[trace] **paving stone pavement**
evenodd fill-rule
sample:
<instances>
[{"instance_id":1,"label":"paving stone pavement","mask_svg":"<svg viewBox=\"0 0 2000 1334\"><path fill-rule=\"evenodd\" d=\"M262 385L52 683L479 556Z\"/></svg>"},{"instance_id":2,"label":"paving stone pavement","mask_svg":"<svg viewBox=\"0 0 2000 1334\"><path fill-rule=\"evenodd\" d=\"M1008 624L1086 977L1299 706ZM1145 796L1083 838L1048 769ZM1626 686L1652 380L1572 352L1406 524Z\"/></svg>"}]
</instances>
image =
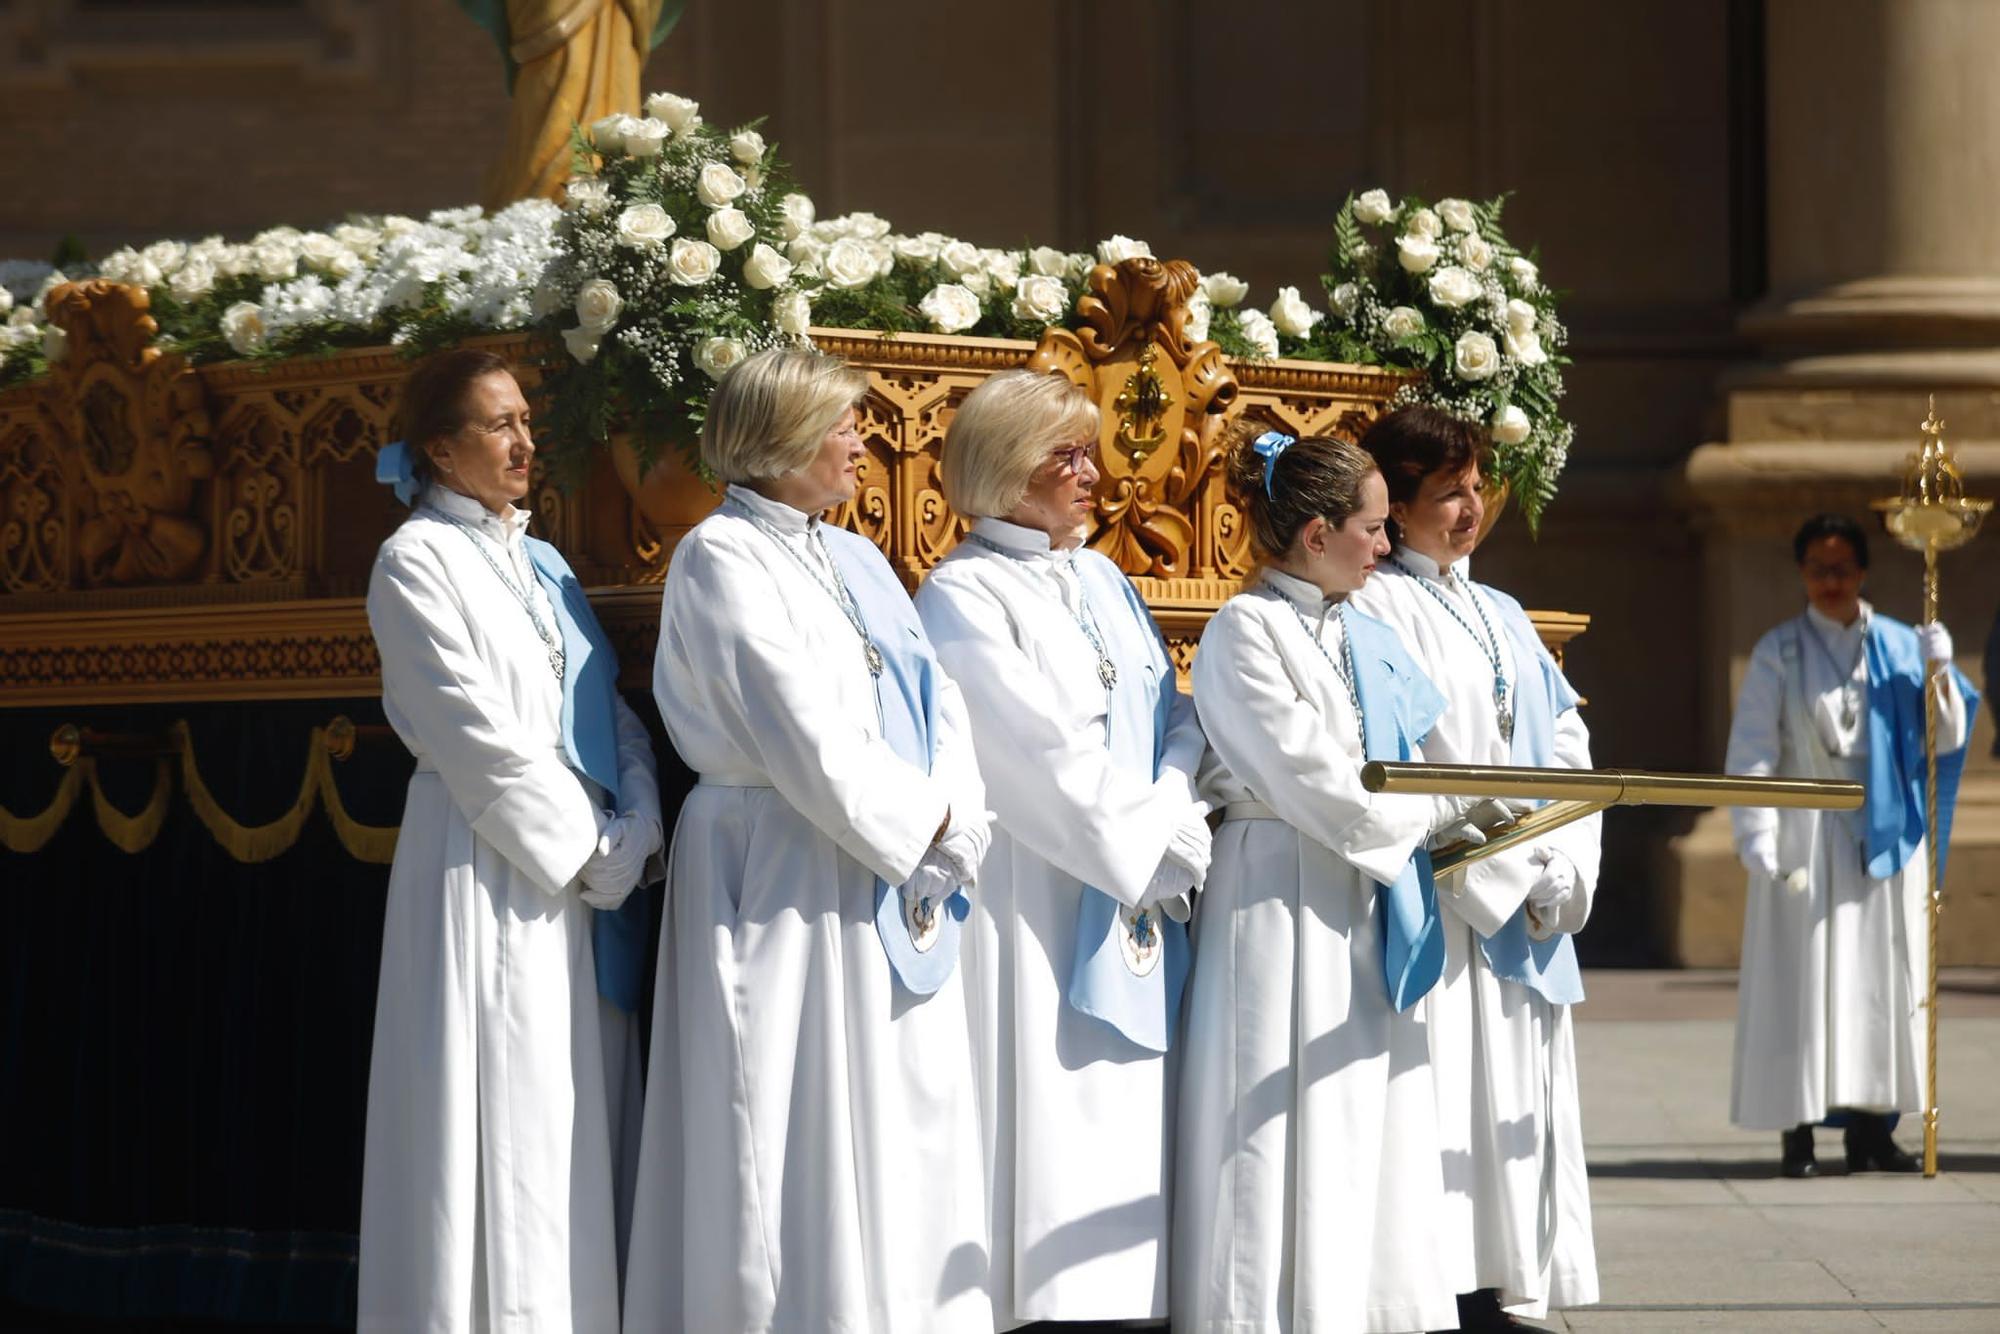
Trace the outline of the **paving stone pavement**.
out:
<instances>
[{"instance_id":1,"label":"paving stone pavement","mask_svg":"<svg viewBox=\"0 0 2000 1334\"><path fill-rule=\"evenodd\" d=\"M1820 1135L1821 1178L1793 1182L1776 1177L1777 1136L1736 1130L1727 1123L1735 993L1733 973L1593 971L1585 980L1591 999L1577 1010L1580 1077L1603 1300L1599 1306L1552 1314L1545 1328L1576 1331L2000 1331L2000 969L1947 969L1941 989L1939 1177L1844 1174L1837 1132ZM1897 1134L1906 1149L1921 1150L1921 1124L1909 1117Z\"/></svg>"}]
</instances>

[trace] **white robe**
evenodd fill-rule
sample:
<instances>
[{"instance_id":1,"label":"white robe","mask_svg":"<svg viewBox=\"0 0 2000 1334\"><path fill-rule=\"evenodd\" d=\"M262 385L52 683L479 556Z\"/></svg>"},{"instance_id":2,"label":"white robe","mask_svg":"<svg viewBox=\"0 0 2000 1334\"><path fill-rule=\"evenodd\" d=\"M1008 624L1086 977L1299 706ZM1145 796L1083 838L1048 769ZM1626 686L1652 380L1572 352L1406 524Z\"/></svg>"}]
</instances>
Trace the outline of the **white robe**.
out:
<instances>
[{"instance_id":1,"label":"white robe","mask_svg":"<svg viewBox=\"0 0 2000 1334\"><path fill-rule=\"evenodd\" d=\"M420 507L380 548L366 604L382 663L385 714L419 762L408 792L388 893L368 1097L360 1243L359 1328L386 1331L611 1331L618 1327L611 1160L589 907L579 899L576 874L594 849L599 825L593 788L567 765L561 750L561 689L530 619L463 532ZM518 544L527 514L504 523L455 493L433 489L427 500L477 524L537 602L546 626L557 624ZM638 718L618 704L619 775L627 808L659 810L649 740Z\"/></svg>"},{"instance_id":2,"label":"white robe","mask_svg":"<svg viewBox=\"0 0 2000 1334\"><path fill-rule=\"evenodd\" d=\"M1599 1294L1570 1009L1492 971L1474 929L1461 914L1462 877L1481 876L1488 899L1523 900L1539 871L1521 847L1438 882L1448 945L1444 977L1426 999L1440 1104L1449 1226L1442 1239L1459 1292L1498 1288L1502 1304L1524 1315L1597 1302ZM1385 561L1352 600L1354 606L1391 625L1449 705L1423 750L1433 763L1513 765L1511 743L1501 735L1493 695L1493 662L1479 642L1416 580ZM1538 844L1565 855L1577 870L1577 891L1547 928L1575 933L1587 920L1598 874L1600 816L1567 825ZM1431 584L1451 598L1464 622L1497 647L1511 702L1520 668L1498 607L1481 595L1484 625L1471 601L1469 559L1458 562L1450 585ZM1590 768L1588 734L1577 709L1557 717L1554 747L1557 767ZM1439 567L1419 552L1399 547L1394 556L1417 575L1437 579Z\"/></svg>"},{"instance_id":3,"label":"white robe","mask_svg":"<svg viewBox=\"0 0 2000 1334\"><path fill-rule=\"evenodd\" d=\"M1732 813L1739 846L1755 831L1775 832L1780 878L1804 868L1808 884L1798 893L1755 873L1749 876L1740 972L1731 1120L1747 1130L1785 1130L1822 1120L1833 1108L1912 1112L1923 1108L1925 1022L1922 1009L1928 970L1927 857L1922 841L1902 869L1884 881L1867 875L1857 813L1740 808ZM1727 773L1866 780L1868 763L1866 672L1860 649L1871 612L1865 603L1853 626L1841 627L1813 609L1767 633L1756 645L1740 691L1725 763ZM1965 701L1948 673L1937 735L1940 754L1962 748L1967 738ZM1844 684L1859 696L1854 722L1843 726L1840 692Z\"/></svg>"},{"instance_id":4,"label":"white robe","mask_svg":"<svg viewBox=\"0 0 2000 1334\"><path fill-rule=\"evenodd\" d=\"M902 761L881 734L875 691L856 632L825 588L732 505L724 505L676 547L665 586L654 690L674 746L701 779L683 806L674 835L660 954L642 1148L626 1286L625 1328L634 1331L828 1330L931 1334L992 1329L977 1114L961 969L928 998L899 990L874 925L876 875L897 886L908 880L949 810L984 812L959 692L941 679L932 774ZM734 486L729 495L783 528L802 555L806 516Z\"/></svg>"},{"instance_id":5,"label":"white robe","mask_svg":"<svg viewBox=\"0 0 2000 1334\"><path fill-rule=\"evenodd\" d=\"M1420 798L1370 796L1360 787L1360 728L1345 689L1277 588L1320 613L1316 590L1268 570L1262 588L1230 599L1208 624L1193 669L1195 699L1205 731L1228 772L1205 775L1206 791L1227 805L1197 913L1195 959L1185 1018L1173 1252L1173 1325L1176 1330L1400 1331L1456 1327L1456 1308L1439 1247L1444 1200L1433 1083L1422 1006L1397 1014L1387 998L1376 882L1394 880L1430 829L1432 803ZM1339 658L1338 620L1327 618L1322 642Z\"/></svg>"},{"instance_id":6,"label":"white robe","mask_svg":"<svg viewBox=\"0 0 2000 1334\"><path fill-rule=\"evenodd\" d=\"M1103 1021L1075 1010L1066 1002L1079 906L1086 883L1136 906L1158 866L1175 825L1191 806L1204 743L1191 701L1175 689L1161 776L1157 781L1116 767L1105 744L1107 703L1095 650L1076 619L1078 580L1044 533L985 517L973 529L1018 556L963 541L926 579L916 603L941 660L964 692L995 827L966 929L963 961L980 1084L992 1216L994 1312L1002 1327L1031 1320L1103 1320L1165 1316L1173 1087L1170 1056L1142 1049ZM1091 611L1107 637L1131 609L1092 602ZM1156 635L1149 621L1125 631Z\"/></svg>"}]
</instances>

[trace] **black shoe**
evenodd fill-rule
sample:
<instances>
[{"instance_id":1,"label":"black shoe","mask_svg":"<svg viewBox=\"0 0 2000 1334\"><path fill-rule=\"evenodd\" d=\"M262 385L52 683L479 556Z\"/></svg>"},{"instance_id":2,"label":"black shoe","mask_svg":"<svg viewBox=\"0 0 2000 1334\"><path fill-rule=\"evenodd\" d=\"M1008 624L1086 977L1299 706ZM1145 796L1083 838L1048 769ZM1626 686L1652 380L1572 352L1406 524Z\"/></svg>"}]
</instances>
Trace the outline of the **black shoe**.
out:
<instances>
[{"instance_id":1,"label":"black shoe","mask_svg":"<svg viewBox=\"0 0 2000 1334\"><path fill-rule=\"evenodd\" d=\"M1487 1288L1457 1295L1460 1329L1468 1331L1512 1330L1531 1330L1535 1328L1504 1310L1500 1305L1498 1289Z\"/></svg>"},{"instance_id":2,"label":"black shoe","mask_svg":"<svg viewBox=\"0 0 2000 1334\"><path fill-rule=\"evenodd\" d=\"M1900 1173L1918 1172L1922 1170L1921 1159L1897 1146L1891 1135L1888 1118L1882 1115L1852 1112L1844 1133L1845 1158L1850 1173L1871 1170Z\"/></svg>"},{"instance_id":3,"label":"black shoe","mask_svg":"<svg viewBox=\"0 0 2000 1334\"><path fill-rule=\"evenodd\" d=\"M1783 1177L1799 1179L1818 1176L1812 1125L1802 1124L1792 1130L1781 1132L1782 1154L1780 1172Z\"/></svg>"}]
</instances>

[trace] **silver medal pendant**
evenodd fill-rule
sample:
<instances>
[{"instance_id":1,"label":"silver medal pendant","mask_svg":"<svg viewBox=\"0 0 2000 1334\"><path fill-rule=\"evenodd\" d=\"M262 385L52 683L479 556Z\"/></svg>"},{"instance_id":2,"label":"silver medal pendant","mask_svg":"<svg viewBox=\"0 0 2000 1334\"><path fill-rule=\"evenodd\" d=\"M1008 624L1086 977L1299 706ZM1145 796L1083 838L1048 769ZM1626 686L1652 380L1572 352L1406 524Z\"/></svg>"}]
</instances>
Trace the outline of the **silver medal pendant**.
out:
<instances>
[{"instance_id":1,"label":"silver medal pendant","mask_svg":"<svg viewBox=\"0 0 2000 1334\"><path fill-rule=\"evenodd\" d=\"M943 919L940 902L928 898L914 901L904 896L903 903L903 917L913 948L919 953L928 953L940 938Z\"/></svg>"},{"instance_id":2,"label":"silver medal pendant","mask_svg":"<svg viewBox=\"0 0 2000 1334\"><path fill-rule=\"evenodd\" d=\"M1161 937L1157 922L1150 908L1127 912L1121 910L1119 916L1122 929L1119 933L1119 942L1126 966L1135 976L1143 978L1151 975L1157 968L1163 952Z\"/></svg>"},{"instance_id":3,"label":"silver medal pendant","mask_svg":"<svg viewBox=\"0 0 2000 1334\"><path fill-rule=\"evenodd\" d=\"M1515 728L1514 716L1511 711L1503 707L1498 714L1498 725L1503 741L1511 744Z\"/></svg>"},{"instance_id":4,"label":"silver medal pendant","mask_svg":"<svg viewBox=\"0 0 2000 1334\"><path fill-rule=\"evenodd\" d=\"M563 650L558 647L553 647L548 650L549 661L554 675L560 680L564 678L566 667L566 659Z\"/></svg>"},{"instance_id":5,"label":"silver medal pendant","mask_svg":"<svg viewBox=\"0 0 2000 1334\"><path fill-rule=\"evenodd\" d=\"M868 669L873 677L879 677L884 669L884 659L878 647L871 641L865 643L865 658Z\"/></svg>"},{"instance_id":6,"label":"silver medal pendant","mask_svg":"<svg viewBox=\"0 0 2000 1334\"><path fill-rule=\"evenodd\" d=\"M1117 683L1118 675L1116 666L1108 657L1100 656L1098 663L1098 673L1103 686L1107 691L1113 689Z\"/></svg>"}]
</instances>

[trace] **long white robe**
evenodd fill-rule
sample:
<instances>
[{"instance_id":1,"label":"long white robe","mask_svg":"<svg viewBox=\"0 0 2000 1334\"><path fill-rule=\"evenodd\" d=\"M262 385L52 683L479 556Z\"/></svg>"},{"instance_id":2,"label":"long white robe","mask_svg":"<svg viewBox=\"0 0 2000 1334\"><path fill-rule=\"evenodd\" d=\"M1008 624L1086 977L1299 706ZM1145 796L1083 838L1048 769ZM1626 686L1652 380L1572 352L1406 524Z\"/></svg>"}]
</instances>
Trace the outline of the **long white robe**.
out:
<instances>
[{"instance_id":1,"label":"long white robe","mask_svg":"<svg viewBox=\"0 0 2000 1334\"><path fill-rule=\"evenodd\" d=\"M1857 813L1740 808L1732 813L1739 845L1757 831L1775 833L1781 881L1749 875L1741 964L1731 1120L1745 1129L1782 1130L1820 1121L1835 1107L1880 1112L1920 1110L1924 1104L1924 999L1928 962L1926 851L1921 841L1904 868L1885 880L1868 876ZM1728 773L1868 780L1866 672L1860 649L1872 611L1865 604L1853 625L1844 628L1811 609L1760 638L1740 690L1725 760ZM1940 754L1959 749L1968 737L1966 701L1948 673L1937 735ZM1860 701L1851 724L1842 719L1842 686ZM1804 890L1791 892L1781 879L1802 868L1808 874Z\"/></svg>"},{"instance_id":2,"label":"long white robe","mask_svg":"<svg viewBox=\"0 0 2000 1334\"><path fill-rule=\"evenodd\" d=\"M1078 580L1044 533L985 517L973 529L1015 555L964 541L929 575L916 602L942 662L964 692L995 829L966 928L963 959L980 1091L992 1216L994 1305L1001 1327L1031 1320L1101 1320L1165 1316L1174 1085L1170 1055L1146 1050L1066 1001L1079 906L1086 883L1137 906L1193 793L1204 745L1191 700L1175 691L1159 780L1118 768L1106 746L1107 701L1095 650L1076 619ZM1157 634L1155 627L1113 625L1130 607L1090 605L1101 634Z\"/></svg>"},{"instance_id":3,"label":"long white robe","mask_svg":"<svg viewBox=\"0 0 2000 1334\"><path fill-rule=\"evenodd\" d=\"M1376 881L1393 881L1429 831L1432 804L1419 798L1371 796L1360 787L1360 727L1343 685L1299 621L1294 604L1321 615L1316 589L1268 570L1260 588L1227 601L1206 628L1192 674L1203 729L1227 770L1204 775L1205 791L1226 804L1198 914L1195 960L1185 1017L1173 1253L1173 1325L1176 1330L1400 1331L1456 1327L1456 1307L1439 1248L1444 1203L1434 1088L1422 1005L1397 1014L1388 999ZM1339 658L1338 620L1328 617L1321 642Z\"/></svg>"},{"instance_id":4,"label":"long white robe","mask_svg":"<svg viewBox=\"0 0 2000 1334\"><path fill-rule=\"evenodd\" d=\"M1599 1295L1570 1009L1494 972L1463 909L1461 875L1439 880L1448 955L1443 979L1426 999L1443 1139L1449 1227L1441 1238L1459 1292L1498 1288L1502 1304L1524 1315L1596 1302ZM1458 562L1446 584L1436 563L1406 547L1395 558L1415 573L1406 575L1385 561L1352 600L1356 607L1391 625L1449 705L1423 749L1434 763L1512 765L1512 744L1501 735L1493 694L1494 665L1482 645L1416 579L1421 575L1452 600L1462 620L1485 639L1490 625L1512 700L1521 668L1496 604L1470 588L1469 559ZM1600 819L1589 816L1537 843L1568 858L1577 871L1577 891L1546 928L1575 933L1587 921L1597 877ZM1490 897L1523 899L1539 873L1522 847L1460 873L1483 877ZM1588 734L1577 709L1556 718L1554 748L1557 767L1590 768ZM1478 596L1485 622L1467 599Z\"/></svg>"},{"instance_id":5,"label":"long white robe","mask_svg":"<svg viewBox=\"0 0 2000 1334\"><path fill-rule=\"evenodd\" d=\"M665 586L654 690L674 746L701 780L683 805L674 837L660 953L640 1169L626 1286L626 1328L633 1331L837 1330L919 1334L992 1329L975 1088L961 969L928 998L898 990L874 924L876 876L898 886L909 878L949 810L984 812L983 799L957 688L940 680L933 773L906 764L881 735L874 688L856 632L825 588L737 507L753 506L809 559L803 514L732 486L732 503L704 520L675 549Z\"/></svg>"},{"instance_id":6,"label":"long white robe","mask_svg":"<svg viewBox=\"0 0 2000 1334\"><path fill-rule=\"evenodd\" d=\"M387 899L367 1111L359 1277L359 1328L386 1331L610 1331L619 1327L611 1163L590 915L575 878L598 838L595 795L562 756L561 689L528 615L463 532L421 507L380 548L367 605L382 664L385 714L419 763L410 784ZM502 522L456 494L435 489L427 500L477 525L553 627L555 619L518 546L526 512ZM621 703L617 706L620 779L627 808L659 808L644 725Z\"/></svg>"}]
</instances>

